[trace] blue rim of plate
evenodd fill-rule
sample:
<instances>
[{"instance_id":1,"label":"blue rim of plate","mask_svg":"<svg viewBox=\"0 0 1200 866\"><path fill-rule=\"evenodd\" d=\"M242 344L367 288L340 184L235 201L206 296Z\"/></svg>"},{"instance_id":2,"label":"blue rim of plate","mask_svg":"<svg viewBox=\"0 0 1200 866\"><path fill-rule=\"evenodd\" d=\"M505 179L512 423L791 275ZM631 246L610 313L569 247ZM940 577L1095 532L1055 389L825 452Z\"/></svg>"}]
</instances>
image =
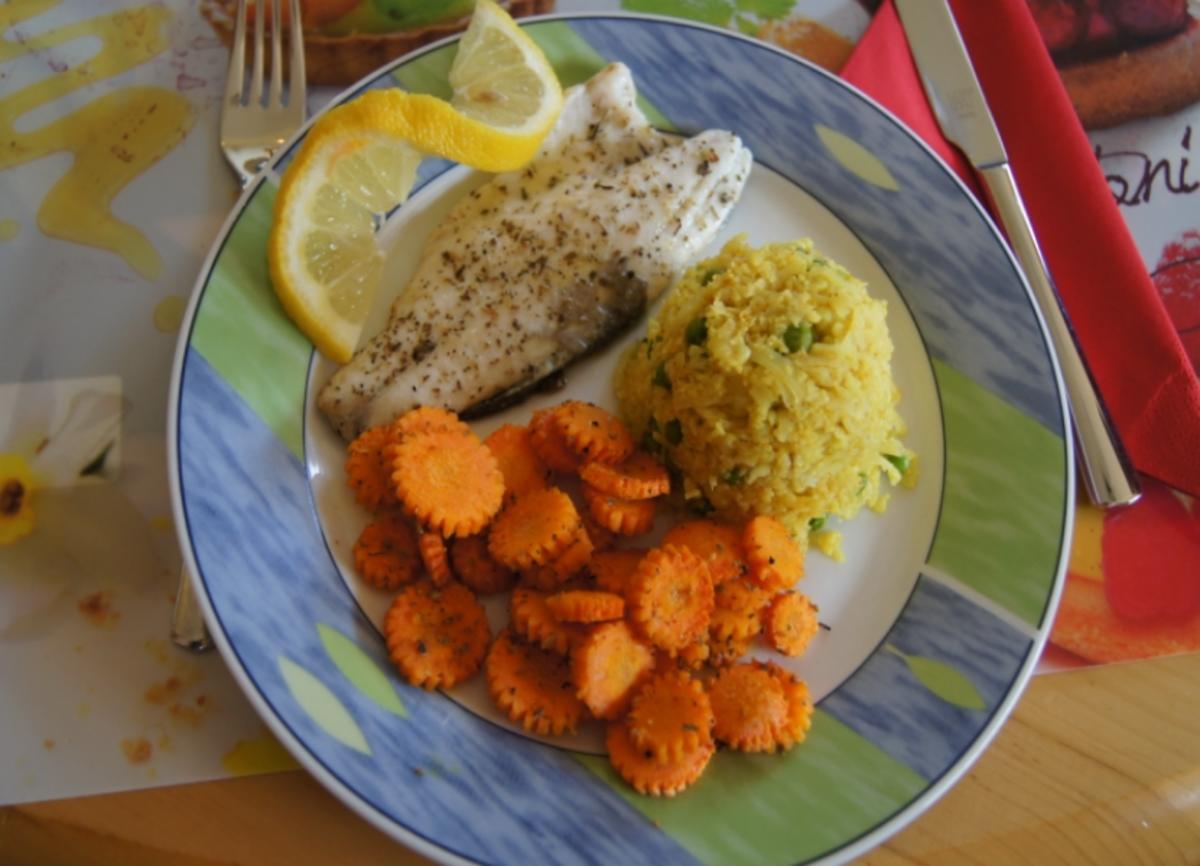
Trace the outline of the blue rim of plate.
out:
<instances>
[{"instance_id":1,"label":"blue rim of plate","mask_svg":"<svg viewBox=\"0 0 1200 866\"><path fill-rule=\"evenodd\" d=\"M885 108L822 69L764 43L719 28L646 14L584 13L521 19L569 85L613 59L629 64L653 118L686 131L729 124L719 118L738 116L736 129L760 161L802 187L852 227L904 295L932 361L945 427L946 471L937 533L910 597L885 639L857 670L819 703L810 740L782 757L718 754L699 785L671 801L638 797L599 759L544 747L481 720L443 696L410 688L392 676L381 643L329 558L306 473L302 421L313 351L276 304L266 275L264 245L274 193L273 178L263 175L246 189L204 264L185 321L173 370L168 436L172 496L185 559L195 576L215 640L241 687L280 740L320 781L371 823L428 856L449 862L842 863L865 852L923 812L963 774L1005 721L1038 660L1061 590L1072 520L1074 465L1063 385L1033 298L993 223L952 171ZM391 63L338 96L332 106L376 85L440 92L455 36ZM449 167L428 159L417 180L422 187ZM274 160L276 172L288 162L304 130ZM896 212L920 215L899 226ZM898 194L906 208L886 206Z\"/></svg>"}]
</instances>

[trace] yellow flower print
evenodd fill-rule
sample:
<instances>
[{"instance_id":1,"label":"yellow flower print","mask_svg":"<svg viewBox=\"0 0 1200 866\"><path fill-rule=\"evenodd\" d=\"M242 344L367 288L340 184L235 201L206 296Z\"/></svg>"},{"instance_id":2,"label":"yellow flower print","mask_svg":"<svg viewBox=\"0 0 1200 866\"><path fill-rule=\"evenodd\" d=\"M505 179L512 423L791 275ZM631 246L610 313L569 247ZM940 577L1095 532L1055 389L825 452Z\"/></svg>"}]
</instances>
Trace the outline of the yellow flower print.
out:
<instances>
[{"instance_id":1,"label":"yellow flower print","mask_svg":"<svg viewBox=\"0 0 1200 866\"><path fill-rule=\"evenodd\" d=\"M34 480L28 463L21 456L11 453L0 453L0 545L10 544L30 534L35 526L35 515L33 507Z\"/></svg>"}]
</instances>

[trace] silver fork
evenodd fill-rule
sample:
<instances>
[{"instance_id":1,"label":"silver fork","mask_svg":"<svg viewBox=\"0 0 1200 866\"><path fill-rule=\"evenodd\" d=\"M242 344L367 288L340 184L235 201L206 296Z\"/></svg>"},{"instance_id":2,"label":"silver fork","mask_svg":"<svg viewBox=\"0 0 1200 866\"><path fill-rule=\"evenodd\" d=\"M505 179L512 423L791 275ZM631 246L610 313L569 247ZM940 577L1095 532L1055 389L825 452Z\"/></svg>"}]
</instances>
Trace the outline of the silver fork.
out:
<instances>
[{"instance_id":1,"label":"silver fork","mask_svg":"<svg viewBox=\"0 0 1200 866\"><path fill-rule=\"evenodd\" d=\"M287 0L290 12L287 99L283 99L283 62L281 0L258 0L255 18L252 64L248 82L245 73L247 22L247 0L238 0L237 13L220 128L220 144L224 154L245 187L278 148L294 134L304 122L306 107L306 89L303 36L300 17L299 0ZM271 7L270 62L271 72L264 101L264 71L267 48L263 10L269 2Z\"/></svg>"},{"instance_id":2,"label":"silver fork","mask_svg":"<svg viewBox=\"0 0 1200 866\"><path fill-rule=\"evenodd\" d=\"M253 52L249 82L245 73L247 25L247 0L239 0L220 127L220 147L243 187L247 186L280 146L302 126L306 113L306 86L303 37L298 0L289 0L290 33L287 97L284 102L281 0L260 0L255 18ZM185 564L181 570L171 622L171 639L177 645L193 651L209 650L212 645L192 576ZM266 43L264 7L271 2L270 78L263 101Z\"/></svg>"}]
</instances>

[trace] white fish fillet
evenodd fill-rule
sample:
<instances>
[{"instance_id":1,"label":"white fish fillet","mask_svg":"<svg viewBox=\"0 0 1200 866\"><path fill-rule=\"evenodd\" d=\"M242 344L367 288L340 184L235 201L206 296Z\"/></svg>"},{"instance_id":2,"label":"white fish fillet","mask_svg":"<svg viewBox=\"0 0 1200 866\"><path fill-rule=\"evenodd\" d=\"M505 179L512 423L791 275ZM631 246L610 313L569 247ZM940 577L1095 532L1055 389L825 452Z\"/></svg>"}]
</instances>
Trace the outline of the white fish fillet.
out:
<instances>
[{"instance_id":1,"label":"white fish fillet","mask_svg":"<svg viewBox=\"0 0 1200 866\"><path fill-rule=\"evenodd\" d=\"M614 63L566 94L563 113L534 162L522 171L499 175L461 200L428 239L414 277L392 306L387 326L331 377L318 396L318 405L345 439L419 405L439 405L459 412L527 389L611 337L638 316L710 242L739 197L751 168L751 154L733 133L714 129L685 139L655 131L638 108L632 76L625 66Z\"/></svg>"}]
</instances>

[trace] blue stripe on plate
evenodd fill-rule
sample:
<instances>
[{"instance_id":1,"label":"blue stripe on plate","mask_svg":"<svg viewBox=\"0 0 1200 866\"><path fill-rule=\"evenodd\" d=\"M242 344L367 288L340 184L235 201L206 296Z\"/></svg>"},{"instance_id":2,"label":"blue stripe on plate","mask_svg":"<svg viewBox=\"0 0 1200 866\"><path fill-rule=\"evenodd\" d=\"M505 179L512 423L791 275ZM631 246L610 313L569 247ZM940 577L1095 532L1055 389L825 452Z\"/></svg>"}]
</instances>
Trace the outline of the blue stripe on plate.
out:
<instances>
[{"instance_id":1,"label":"blue stripe on plate","mask_svg":"<svg viewBox=\"0 0 1200 866\"><path fill-rule=\"evenodd\" d=\"M821 708L930 781L939 778L972 745L1009 692L1034 642L1001 618L930 577L921 574L911 598L879 649L847 680L821 702ZM978 698L982 708L971 708L973 698Z\"/></svg>"},{"instance_id":2,"label":"blue stripe on plate","mask_svg":"<svg viewBox=\"0 0 1200 866\"><path fill-rule=\"evenodd\" d=\"M451 840L455 854L486 863L610 864L615 863L695 864L693 857L637 813L565 751L545 747L476 717L441 696L396 683L410 716L403 720L371 701L341 676L322 646L316 626L321 622L353 637L380 667L389 668L381 642L360 613L325 552L303 466L195 350L188 350L182 381L179 445L184 508L198 566L223 631L236 651L237 660L280 721L306 746L313 758L378 811L427 840ZM313 675L331 690L362 731L371 753L365 756L330 737L299 705L278 672L281 653Z\"/></svg>"}]
</instances>

